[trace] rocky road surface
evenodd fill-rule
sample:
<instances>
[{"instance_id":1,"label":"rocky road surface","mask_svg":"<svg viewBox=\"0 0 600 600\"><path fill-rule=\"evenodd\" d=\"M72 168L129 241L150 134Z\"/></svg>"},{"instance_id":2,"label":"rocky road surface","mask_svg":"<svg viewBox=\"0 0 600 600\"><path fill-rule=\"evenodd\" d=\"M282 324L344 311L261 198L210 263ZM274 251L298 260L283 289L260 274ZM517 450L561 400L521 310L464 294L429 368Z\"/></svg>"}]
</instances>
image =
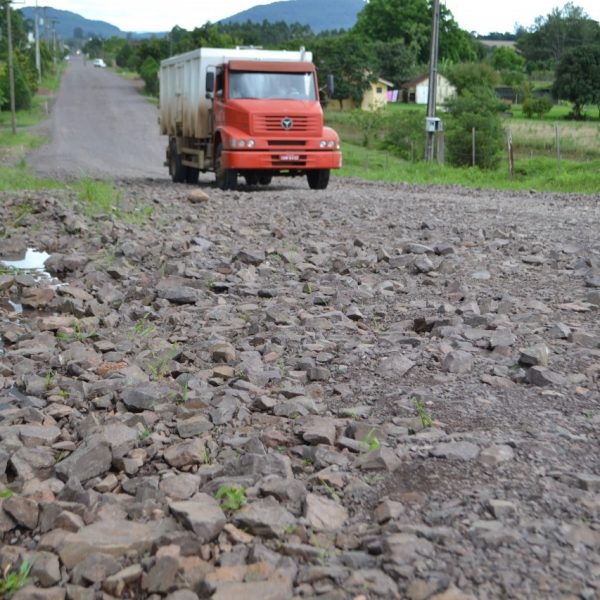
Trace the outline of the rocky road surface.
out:
<instances>
[{"instance_id":1,"label":"rocky road surface","mask_svg":"<svg viewBox=\"0 0 600 600\"><path fill-rule=\"evenodd\" d=\"M326 192L310 192L304 182L282 182L266 189L232 192L139 180L121 182L113 214L94 214L70 190L2 194L0 259L32 247L50 253L45 267L54 279L4 271L0 278L0 570L31 564L31 582L14 599L132 598L281 600L292 598L450 600L505 598L600 598L600 212L598 198L390 185L335 179Z\"/></svg>"},{"instance_id":2,"label":"rocky road surface","mask_svg":"<svg viewBox=\"0 0 600 600\"><path fill-rule=\"evenodd\" d=\"M17 599L131 598L285 600L292 598L450 600L501 598L600 598L600 463L598 452L600 425L600 211L597 198L386 185L336 179L326 192L310 192L304 182L278 181L268 188L223 193L206 184L196 189L167 183L155 111L126 80L77 59L70 65L46 129L52 140L27 159L39 174L65 177L122 177L111 214L99 214L70 191L4 193L0 203L0 259L14 260L31 249L47 252L46 273L0 269L0 570L7 575L29 564L30 583L13 596Z\"/></svg>"}]
</instances>

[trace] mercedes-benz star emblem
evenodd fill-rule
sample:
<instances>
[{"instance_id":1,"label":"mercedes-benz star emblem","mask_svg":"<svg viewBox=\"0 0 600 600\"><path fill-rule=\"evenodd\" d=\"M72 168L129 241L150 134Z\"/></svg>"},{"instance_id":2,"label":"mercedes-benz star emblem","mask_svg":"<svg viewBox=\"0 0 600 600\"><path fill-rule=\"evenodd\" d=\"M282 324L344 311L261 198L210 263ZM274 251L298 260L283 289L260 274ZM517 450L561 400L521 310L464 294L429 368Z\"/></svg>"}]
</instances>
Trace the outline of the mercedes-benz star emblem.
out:
<instances>
[{"instance_id":1,"label":"mercedes-benz star emblem","mask_svg":"<svg viewBox=\"0 0 600 600\"><path fill-rule=\"evenodd\" d=\"M293 125L293 121L291 118L287 117L286 117L282 119L281 124L283 128L287 130L291 129Z\"/></svg>"}]
</instances>

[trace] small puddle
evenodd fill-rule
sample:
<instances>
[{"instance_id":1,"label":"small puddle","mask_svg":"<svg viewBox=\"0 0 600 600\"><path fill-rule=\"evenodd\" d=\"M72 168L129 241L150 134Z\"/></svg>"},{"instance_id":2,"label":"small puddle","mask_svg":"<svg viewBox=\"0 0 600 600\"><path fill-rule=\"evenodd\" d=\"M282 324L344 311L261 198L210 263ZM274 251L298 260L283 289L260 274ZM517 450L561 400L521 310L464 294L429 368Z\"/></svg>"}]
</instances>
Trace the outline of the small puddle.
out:
<instances>
[{"instance_id":1,"label":"small puddle","mask_svg":"<svg viewBox=\"0 0 600 600\"><path fill-rule=\"evenodd\" d=\"M56 288L66 285L50 275L45 269L44 263L51 256L46 252L37 250L32 248L28 248L23 258L16 260L0 258L0 272L7 271L15 276L21 274L28 274L32 276L36 282L44 280L50 280L51 287ZM18 314L23 314L23 307L18 298L0 297L0 307Z\"/></svg>"},{"instance_id":2,"label":"small puddle","mask_svg":"<svg viewBox=\"0 0 600 600\"><path fill-rule=\"evenodd\" d=\"M20 272L25 272L39 277L40 278L51 278L50 274L45 269L44 262L51 256L46 252L28 248L24 258L19 260L12 260L0 259L0 265Z\"/></svg>"}]
</instances>

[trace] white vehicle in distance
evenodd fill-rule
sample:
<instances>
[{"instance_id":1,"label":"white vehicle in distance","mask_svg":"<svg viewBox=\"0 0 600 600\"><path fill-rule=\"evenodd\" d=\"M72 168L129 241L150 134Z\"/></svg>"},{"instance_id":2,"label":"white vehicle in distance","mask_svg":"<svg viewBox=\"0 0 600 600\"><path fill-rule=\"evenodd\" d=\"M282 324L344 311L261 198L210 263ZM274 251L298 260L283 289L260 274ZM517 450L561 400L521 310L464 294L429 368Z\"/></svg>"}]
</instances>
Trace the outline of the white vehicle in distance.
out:
<instances>
[{"instance_id":1,"label":"white vehicle in distance","mask_svg":"<svg viewBox=\"0 0 600 600\"><path fill-rule=\"evenodd\" d=\"M107 65L106 64L103 59L99 58L95 58L93 62L94 67L106 68Z\"/></svg>"}]
</instances>

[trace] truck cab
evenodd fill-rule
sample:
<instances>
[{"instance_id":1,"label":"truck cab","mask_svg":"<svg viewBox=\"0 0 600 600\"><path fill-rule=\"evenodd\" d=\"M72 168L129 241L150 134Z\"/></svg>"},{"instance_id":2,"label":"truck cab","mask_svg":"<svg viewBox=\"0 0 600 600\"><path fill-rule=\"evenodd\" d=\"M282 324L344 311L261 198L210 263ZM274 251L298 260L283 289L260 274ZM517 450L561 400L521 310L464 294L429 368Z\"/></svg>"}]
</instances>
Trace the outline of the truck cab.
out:
<instances>
[{"instance_id":1,"label":"truck cab","mask_svg":"<svg viewBox=\"0 0 600 600\"><path fill-rule=\"evenodd\" d=\"M333 129L324 126L316 70L307 53L267 51L253 49L248 52L222 50L225 60L217 61L200 58L192 69L202 69L195 81L203 81L205 86L197 102L196 114L206 121L205 127L197 127L202 124L189 118L187 130L183 121L194 109L189 103L190 94L186 94L185 61L182 66L184 79L180 84L181 123L175 121L172 131L163 131L169 135L167 161L173 181L189 181L188 168L196 177L199 171L214 171L217 185L222 189L235 189L241 175L248 185L267 185L274 176L305 176L311 189L327 188L331 169L341 168L342 160L339 137ZM161 127L163 114L163 77L161 64Z\"/></svg>"}]
</instances>

